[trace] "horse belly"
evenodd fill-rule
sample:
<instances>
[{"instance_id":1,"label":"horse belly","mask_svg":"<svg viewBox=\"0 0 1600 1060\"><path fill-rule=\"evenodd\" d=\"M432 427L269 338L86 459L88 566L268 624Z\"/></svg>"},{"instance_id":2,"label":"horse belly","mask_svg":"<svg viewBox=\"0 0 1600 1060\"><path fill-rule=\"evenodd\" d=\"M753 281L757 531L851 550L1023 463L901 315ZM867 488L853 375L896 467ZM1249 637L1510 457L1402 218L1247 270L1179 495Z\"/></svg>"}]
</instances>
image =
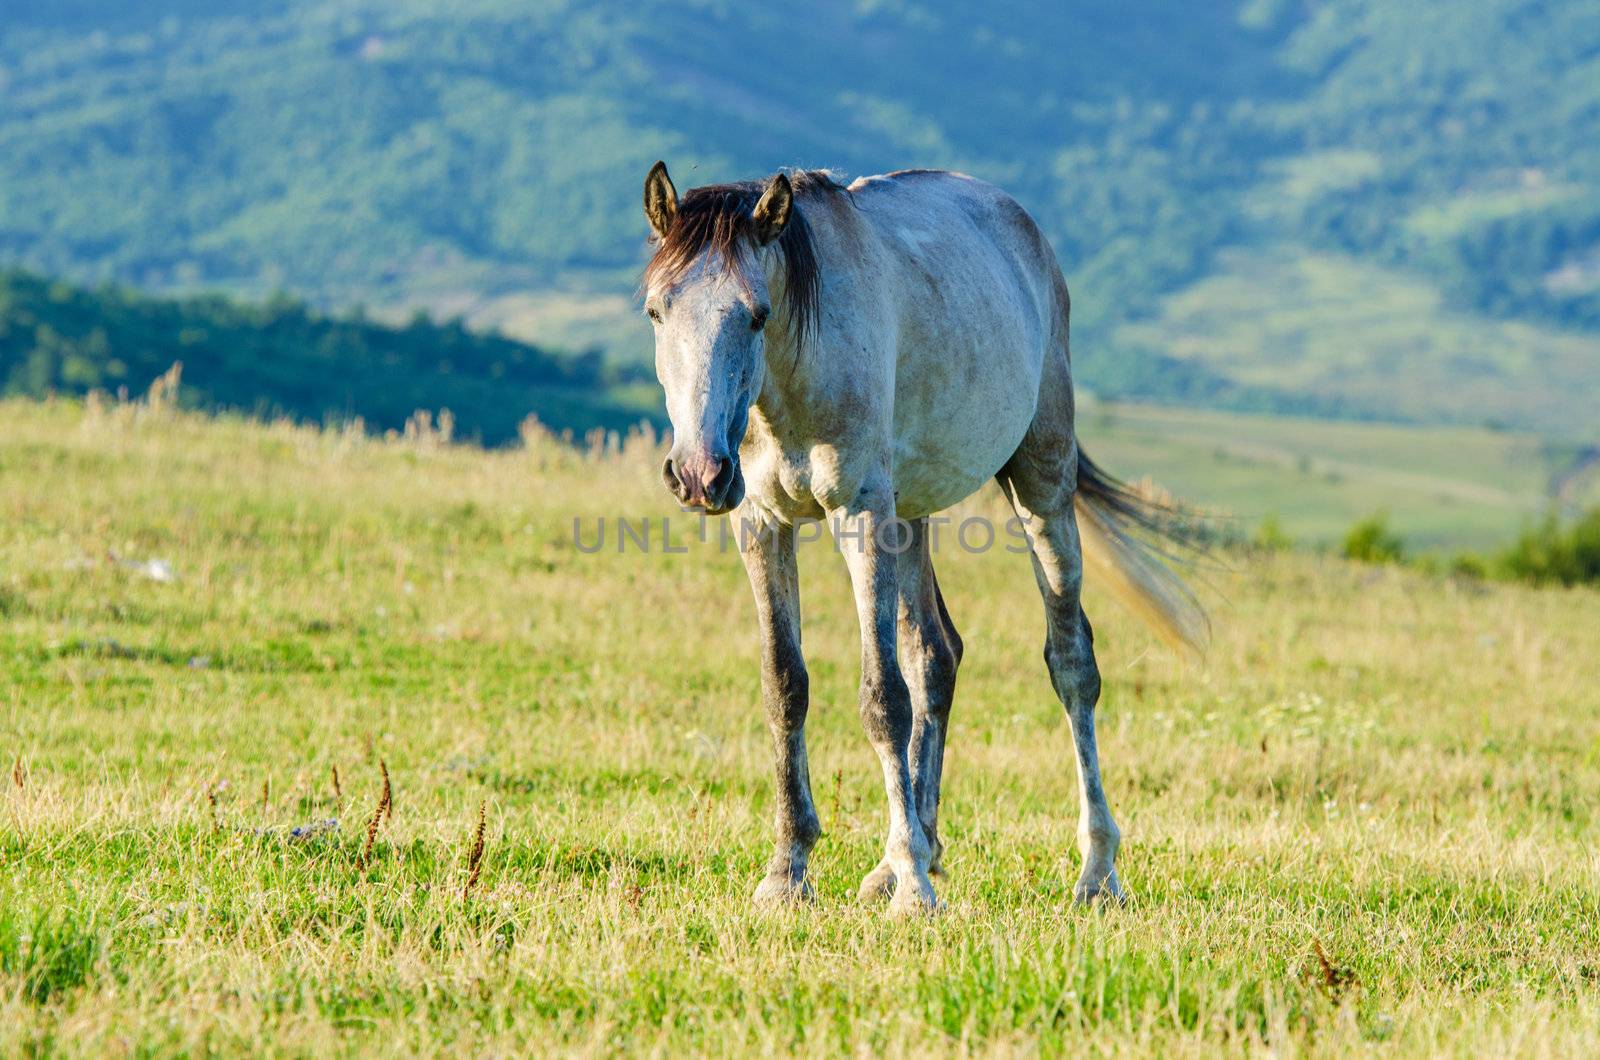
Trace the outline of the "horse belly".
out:
<instances>
[{"instance_id":1,"label":"horse belly","mask_svg":"<svg viewBox=\"0 0 1600 1060\"><path fill-rule=\"evenodd\" d=\"M912 519L952 507L978 490L997 473L1018 449L1034 417L1043 357L1019 351L1008 357L986 344L981 357L976 350L968 357L954 356L948 346L939 352L945 356L924 358L927 371L918 374L913 386L897 385L893 476L899 515Z\"/></svg>"}]
</instances>

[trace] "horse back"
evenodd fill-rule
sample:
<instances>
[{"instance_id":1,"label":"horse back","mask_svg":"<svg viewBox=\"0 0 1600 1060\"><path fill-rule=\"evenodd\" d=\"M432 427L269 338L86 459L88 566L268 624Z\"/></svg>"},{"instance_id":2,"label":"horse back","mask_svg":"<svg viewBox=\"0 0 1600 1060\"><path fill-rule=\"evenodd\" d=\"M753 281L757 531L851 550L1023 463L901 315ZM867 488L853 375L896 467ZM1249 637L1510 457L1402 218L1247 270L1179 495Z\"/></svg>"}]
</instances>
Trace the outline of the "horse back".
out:
<instances>
[{"instance_id":1,"label":"horse back","mask_svg":"<svg viewBox=\"0 0 1600 1060\"><path fill-rule=\"evenodd\" d=\"M864 231L860 237L876 291L861 312L889 318L879 334L887 335L893 364L894 481L906 515L928 514L958 502L989 480L1017 449L1039 409L1041 384L1048 376L1054 388L1070 387L1067 362L1067 291L1054 255L1035 222L1013 198L992 185L952 172L917 170L858 180L849 188Z\"/></svg>"}]
</instances>

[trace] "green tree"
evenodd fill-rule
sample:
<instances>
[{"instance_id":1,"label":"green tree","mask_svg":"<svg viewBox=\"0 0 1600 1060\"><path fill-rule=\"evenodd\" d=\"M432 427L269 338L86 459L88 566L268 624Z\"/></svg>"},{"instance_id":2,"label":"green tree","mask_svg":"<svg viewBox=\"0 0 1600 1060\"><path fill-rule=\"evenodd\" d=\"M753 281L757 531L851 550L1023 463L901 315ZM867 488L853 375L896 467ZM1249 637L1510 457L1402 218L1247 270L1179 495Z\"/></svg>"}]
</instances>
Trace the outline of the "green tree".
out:
<instances>
[{"instance_id":1,"label":"green tree","mask_svg":"<svg viewBox=\"0 0 1600 1060\"><path fill-rule=\"evenodd\" d=\"M1345 536L1342 547L1343 554L1346 558L1361 562L1378 564L1397 563L1404 558L1405 551L1402 539L1389 529L1387 513L1379 512L1356 523Z\"/></svg>"}]
</instances>

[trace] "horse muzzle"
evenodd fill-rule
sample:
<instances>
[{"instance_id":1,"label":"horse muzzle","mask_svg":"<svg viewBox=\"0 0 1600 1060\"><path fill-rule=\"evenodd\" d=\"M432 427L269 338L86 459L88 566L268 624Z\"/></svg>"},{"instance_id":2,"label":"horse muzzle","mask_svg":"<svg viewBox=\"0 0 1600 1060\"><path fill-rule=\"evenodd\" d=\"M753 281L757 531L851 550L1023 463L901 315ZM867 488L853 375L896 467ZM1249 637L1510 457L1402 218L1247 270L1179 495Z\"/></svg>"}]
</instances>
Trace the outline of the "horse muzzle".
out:
<instances>
[{"instance_id":1,"label":"horse muzzle","mask_svg":"<svg viewBox=\"0 0 1600 1060\"><path fill-rule=\"evenodd\" d=\"M669 491L686 507L703 511L709 514L722 514L732 510L743 500L744 484L737 456L726 454L716 454L705 448L682 453L675 450L668 455L662 470L663 481Z\"/></svg>"}]
</instances>

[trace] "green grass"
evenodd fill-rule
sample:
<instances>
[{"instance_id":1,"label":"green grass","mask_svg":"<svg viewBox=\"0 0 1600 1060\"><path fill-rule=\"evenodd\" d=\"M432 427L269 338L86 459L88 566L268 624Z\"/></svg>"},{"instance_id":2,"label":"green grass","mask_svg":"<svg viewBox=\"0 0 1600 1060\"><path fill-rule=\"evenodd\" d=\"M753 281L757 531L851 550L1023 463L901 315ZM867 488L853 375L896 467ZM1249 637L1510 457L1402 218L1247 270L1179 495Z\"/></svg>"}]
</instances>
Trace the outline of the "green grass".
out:
<instances>
[{"instance_id":1,"label":"green grass","mask_svg":"<svg viewBox=\"0 0 1600 1060\"><path fill-rule=\"evenodd\" d=\"M1218 639L1205 666L1184 666L1090 590L1103 670L1102 753L1132 904L1106 913L1073 909L1075 794L1066 729L1039 660L1043 624L1024 558L999 552L941 557L945 596L967 643L947 774L945 914L924 922L892 922L851 895L878 855L885 821L875 762L855 719L858 635L841 564L824 545L803 556L815 787L825 835L813 862L820 899L809 909L758 915L746 902L766 855L771 801L751 605L736 558L695 542L687 555L582 554L570 545L571 519L667 513L646 443L589 455L549 445L498 453L134 409L0 403L0 643L7 671L0 748L20 764L0 795L0 1052L579 1053L1231 1052L1580 1055L1600 1048L1600 878L1592 848L1600 795L1596 593L1472 585L1305 556L1233 557L1234 572L1212 576ZM394 812L362 863L383 761L393 777ZM479 804L489 821L481 881L463 896ZM177 580L156 581L133 563L167 560ZM299 841L287 829L331 818L338 827Z\"/></svg>"}]
</instances>

